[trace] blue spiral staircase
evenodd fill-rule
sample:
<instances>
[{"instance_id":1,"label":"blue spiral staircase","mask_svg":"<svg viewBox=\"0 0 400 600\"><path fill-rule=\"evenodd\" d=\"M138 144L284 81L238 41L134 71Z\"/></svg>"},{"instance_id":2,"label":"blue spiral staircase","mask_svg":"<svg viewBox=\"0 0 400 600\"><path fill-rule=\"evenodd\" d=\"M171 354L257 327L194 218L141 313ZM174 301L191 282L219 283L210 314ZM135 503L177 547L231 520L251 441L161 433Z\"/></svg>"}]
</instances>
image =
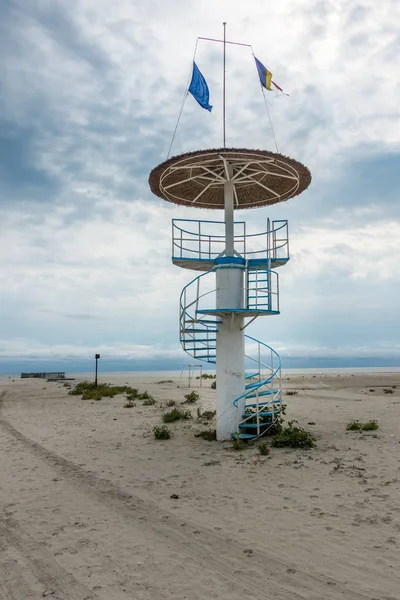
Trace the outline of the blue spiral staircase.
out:
<instances>
[{"instance_id":1,"label":"blue spiral staircase","mask_svg":"<svg viewBox=\"0 0 400 600\"><path fill-rule=\"evenodd\" d=\"M183 349L195 359L212 364L216 364L216 343L219 324L224 316L232 313L232 309L216 308L215 272L217 269L219 236L202 233L200 224L211 222L184 221L186 229L182 229L182 220L175 220L173 224L173 262L179 266L204 272L196 277L183 288L180 298L180 341ZM233 401L237 415L237 428L232 437L252 441L265 434L273 426L282 411L281 360L279 355L273 348L249 335L245 335L246 346L245 357L252 367L252 372L246 375L244 392ZM238 235L244 247L241 256L244 261L244 309L233 309L249 320L245 327L260 316L275 315L279 314L279 293L278 274L270 268L283 265L289 260L288 251L287 221L276 221L269 225L266 232L252 236ZM265 243L260 251L254 243L249 250L248 238L261 237ZM195 231L191 230L187 223L196 223ZM245 408L239 411L239 404ZM179 251L176 257L177 247Z\"/></svg>"}]
</instances>

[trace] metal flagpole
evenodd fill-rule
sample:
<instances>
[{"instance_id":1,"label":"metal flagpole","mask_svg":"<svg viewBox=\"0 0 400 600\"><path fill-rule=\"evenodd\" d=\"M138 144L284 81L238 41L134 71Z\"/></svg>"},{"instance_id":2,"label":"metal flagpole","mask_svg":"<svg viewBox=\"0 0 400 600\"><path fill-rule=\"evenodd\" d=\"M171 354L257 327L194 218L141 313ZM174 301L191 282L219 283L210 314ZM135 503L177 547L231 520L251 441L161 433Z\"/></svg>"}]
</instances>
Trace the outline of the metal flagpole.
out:
<instances>
[{"instance_id":1,"label":"metal flagpole","mask_svg":"<svg viewBox=\"0 0 400 600\"><path fill-rule=\"evenodd\" d=\"M224 37L223 41L224 45L223 48L223 147L226 148L226 22L223 23L224 31Z\"/></svg>"},{"instance_id":2,"label":"metal flagpole","mask_svg":"<svg viewBox=\"0 0 400 600\"><path fill-rule=\"evenodd\" d=\"M198 42L199 38L197 38L194 51L192 63L184 93L177 121L172 137L170 145L168 151L167 155L167 159L168 159L174 142L177 130L184 107L185 102L187 97L191 79L193 71L193 64L195 60L197 49Z\"/></svg>"}]
</instances>

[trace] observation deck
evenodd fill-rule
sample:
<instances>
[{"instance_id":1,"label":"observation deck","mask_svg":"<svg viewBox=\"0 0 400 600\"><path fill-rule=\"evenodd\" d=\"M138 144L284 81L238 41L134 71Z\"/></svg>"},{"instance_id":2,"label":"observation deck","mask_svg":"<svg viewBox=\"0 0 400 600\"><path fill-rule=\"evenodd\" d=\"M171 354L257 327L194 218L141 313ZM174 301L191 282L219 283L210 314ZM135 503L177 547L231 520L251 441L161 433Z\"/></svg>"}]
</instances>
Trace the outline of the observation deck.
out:
<instances>
[{"instance_id":1,"label":"observation deck","mask_svg":"<svg viewBox=\"0 0 400 600\"><path fill-rule=\"evenodd\" d=\"M208 272L215 267L217 259L224 255L226 238L225 237L225 221L215 221L172 219L172 261L176 266L192 270ZM285 265L289 259L288 224L287 220L275 220L270 223L268 218L266 229L260 233L248 233L245 221L234 221L234 241L235 255L243 261L243 265L252 270L258 270L273 269Z\"/></svg>"}]
</instances>

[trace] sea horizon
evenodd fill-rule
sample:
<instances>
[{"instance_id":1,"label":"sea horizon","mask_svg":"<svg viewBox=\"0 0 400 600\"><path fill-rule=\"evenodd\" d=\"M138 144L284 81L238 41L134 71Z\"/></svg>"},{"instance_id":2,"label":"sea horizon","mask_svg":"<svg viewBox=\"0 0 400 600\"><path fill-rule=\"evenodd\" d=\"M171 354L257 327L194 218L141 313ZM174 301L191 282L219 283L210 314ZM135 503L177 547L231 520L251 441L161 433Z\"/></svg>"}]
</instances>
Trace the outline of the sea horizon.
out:
<instances>
[{"instance_id":1,"label":"sea horizon","mask_svg":"<svg viewBox=\"0 0 400 600\"><path fill-rule=\"evenodd\" d=\"M300 368L282 368L282 376L290 375L345 374L400 373L400 366L389 366L385 367L379 366L374 367L340 367L322 368L314 367ZM188 377L188 368L184 369L156 370L129 370L99 371L98 376L99 381L106 378L133 377L139 378L150 377L156 377L163 378L168 377L176 379ZM66 378L85 379L92 379L94 376L94 371L66 371L58 368L45 370L35 369L3 373L0 372L0 379L16 379L20 378L22 372L45 372L49 373L58 372L65 372ZM215 369L202 369L203 374L215 374ZM249 373L253 370L249 368L245 371ZM195 372L193 376L198 376L198 372Z\"/></svg>"}]
</instances>

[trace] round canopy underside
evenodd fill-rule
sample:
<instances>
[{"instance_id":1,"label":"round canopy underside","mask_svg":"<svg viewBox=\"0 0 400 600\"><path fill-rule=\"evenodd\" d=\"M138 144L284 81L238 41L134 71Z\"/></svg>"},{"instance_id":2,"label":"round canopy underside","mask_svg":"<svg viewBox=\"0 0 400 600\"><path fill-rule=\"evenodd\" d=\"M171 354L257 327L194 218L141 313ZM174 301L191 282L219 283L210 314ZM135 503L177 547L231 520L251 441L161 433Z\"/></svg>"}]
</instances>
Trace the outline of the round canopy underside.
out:
<instances>
[{"instance_id":1,"label":"round canopy underside","mask_svg":"<svg viewBox=\"0 0 400 600\"><path fill-rule=\"evenodd\" d=\"M173 157L157 166L151 171L149 179L150 188L154 194L170 202L193 207L213 209L224 209L224 183L231 179L234 187L234 209L248 209L277 203L298 195L308 187L311 181L311 173L303 164L280 154L261 150L233 149L214 149L197 151Z\"/></svg>"}]
</instances>

